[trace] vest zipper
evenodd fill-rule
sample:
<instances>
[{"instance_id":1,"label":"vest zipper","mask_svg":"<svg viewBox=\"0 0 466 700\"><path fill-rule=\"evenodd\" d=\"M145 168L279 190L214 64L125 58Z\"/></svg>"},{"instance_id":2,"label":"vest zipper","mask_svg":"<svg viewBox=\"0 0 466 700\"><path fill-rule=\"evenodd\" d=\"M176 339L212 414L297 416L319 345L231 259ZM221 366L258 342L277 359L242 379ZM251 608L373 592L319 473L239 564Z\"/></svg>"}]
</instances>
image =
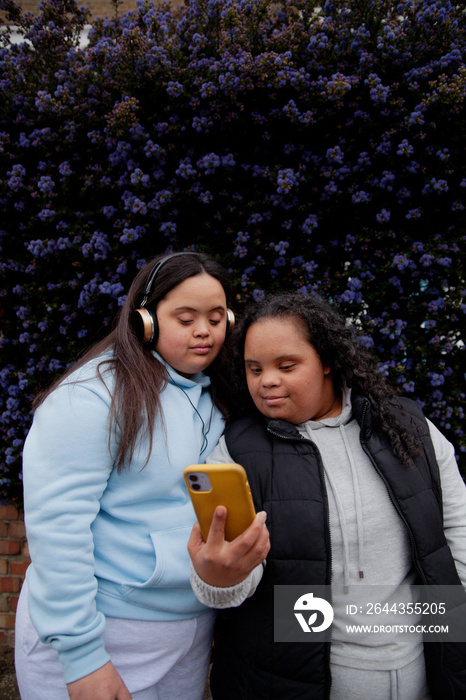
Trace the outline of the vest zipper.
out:
<instances>
[{"instance_id":1,"label":"vest zipper","mask_svg":"<svg viewBox=\"0 0 466 700\"><path fill-rule=\"evenodd\" d=\"M425 585L427 583L424 575L417 563L417 554L415 541L408 523L397 503L393 495L390 487L384 475L379 468L376 462L372 456L367 446L363 441L360 430L360 443L363 450L370 460L376 471L384 483L387 493L392 504L405 526L410 544L410 548L413 555L413 562L416 570L419 576ZM364 425L369 403L365 402L361 419L361 429Z\"/></svg>"},{"instance_id":2,"label":"vest zipper","mask_svg":"<svg viewBox=\"0 0 466 700\"><path fill-rule=\"evenodd\" d=\"M312 446L316 453L319 471L323 488L323 495L325 499L326 507L326 523L328 536L330 567L330 579L328 585L331 585L333 566L331 541L330 534L330 523L328 503L328 498L325 480L322 458L319 450L316 444L310 440L299 434L295 436L289 436L267 426L267 430L276 437L292 442L307 442Z\"/></svg>"},{"instance_id":3,"label":"vest zipper","mask_svg":"<svg viewBox=\"0 0 466 700\"><path fill-rule=\"evenodd\" d=\"M319 449L315 443L298 433L296 436L290 436L273 429L268 424L267 429L268 432L278 438L292 442L299 442L303 441L308 443L312 446L316 453L318 467L321 479L323 490L323 495L326 505L326 526L328 538L329 557L330 569L329 591L330 595L330 604L332 603L331 588L331 583L333 567L331 538L330 533L330 522L327 491L325 481L324 471L322 459ZM326 668L329 680L328 687L325 694L325 700L329 700L331 691L332 679L330 664L330 650L332 633L330 629L330 636L329 641L325 642L327 651L326 654Z\"/></svg>"}]
</instances>

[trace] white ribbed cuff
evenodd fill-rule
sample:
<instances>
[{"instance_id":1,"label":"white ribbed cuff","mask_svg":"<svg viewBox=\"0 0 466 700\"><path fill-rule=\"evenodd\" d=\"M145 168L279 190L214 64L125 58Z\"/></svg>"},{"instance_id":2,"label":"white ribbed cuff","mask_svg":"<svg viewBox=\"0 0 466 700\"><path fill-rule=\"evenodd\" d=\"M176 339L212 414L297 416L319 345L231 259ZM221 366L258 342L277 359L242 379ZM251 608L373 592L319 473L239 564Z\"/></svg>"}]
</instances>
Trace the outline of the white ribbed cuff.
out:
<instances>
[{"instance_id":1,"label":"white ribbed cuff","mask_svg":"<svg viewBox=\"0 0 466 700\"><path fill-rule=\"evenodd\" d=\"M193 591L199 601L208 607L217 609L221 609L239 606L249 597L254 593L262 577L263 571L263 565L259 564L242 582L230 587L217 587L209 585L200 578L191 562L191 573L190 578Z\"/></svg>"}]
</instances>

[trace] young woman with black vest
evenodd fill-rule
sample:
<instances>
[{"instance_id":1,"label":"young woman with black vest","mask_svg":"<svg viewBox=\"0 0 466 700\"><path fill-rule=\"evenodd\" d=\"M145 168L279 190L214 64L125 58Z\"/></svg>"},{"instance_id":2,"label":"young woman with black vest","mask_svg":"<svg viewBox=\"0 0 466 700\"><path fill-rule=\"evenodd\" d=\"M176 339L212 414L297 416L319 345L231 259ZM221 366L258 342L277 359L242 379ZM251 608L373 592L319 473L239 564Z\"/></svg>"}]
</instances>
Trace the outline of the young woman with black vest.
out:
<instances>
[{"instance_id":1,"label":"young woman with black vest","mask_svg":"<svg viewBox=\"0 0 466 700\"><path fill-rule=\"evenodd\" d=\"M231 344L230 418L224 435L208 462L240 462L246 469L257 510L266 510L272 546L266 563L239 582L214 566L216 551L222 548L221 529L204 543L196 525L188 545L193 563L192 583L197 596L209 606L226 609L219 614L211 682L213 700L463 700L466 696L466 490L455 460L453 447L423 414L416 402L396 396L376 361L330 304L315 296L279 295L252 306L237 327ZM420 632L401 636L396 632L353 635L341 622L347 603L376 603L415 611L419 588L432 590L445 585L456 592L451 618L464 633L461 641L428 642ZM335 617L329 639L313 643L274 642L274 585L330 586ZM418 613L396 620L401 624L421 622Z\"/></svg>"}]
</instances>

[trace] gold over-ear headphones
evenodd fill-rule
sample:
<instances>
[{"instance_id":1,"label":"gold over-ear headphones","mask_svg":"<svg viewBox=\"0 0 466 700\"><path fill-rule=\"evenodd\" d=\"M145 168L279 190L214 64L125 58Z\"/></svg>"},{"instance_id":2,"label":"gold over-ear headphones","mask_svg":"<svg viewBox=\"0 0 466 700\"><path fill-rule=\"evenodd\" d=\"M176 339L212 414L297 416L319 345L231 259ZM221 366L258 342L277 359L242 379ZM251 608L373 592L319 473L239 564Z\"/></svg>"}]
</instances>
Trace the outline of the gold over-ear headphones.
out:
<instances>
[{"instance_id":1,"label":"gold over-ear headphones","mask_svg":"<svg viewBox=\"0 0 466 700\"><path fill-rule=\"evenodd\" d=\"M151 293L154 282L161 267L170 260L175 257L190 255L197 255L197 253L189 251L170 254L161 259L154 267L147 281L143 294L143 298L139 308L132 313L131 322L133 331L137 337L143 344L154 345L157 341L159 333L158 323L156 315L147 309L146 305ZM227 322L226 333L230 332L234 328L235 322L234 312L227 308Z\"/></svg>"}]
</instances>

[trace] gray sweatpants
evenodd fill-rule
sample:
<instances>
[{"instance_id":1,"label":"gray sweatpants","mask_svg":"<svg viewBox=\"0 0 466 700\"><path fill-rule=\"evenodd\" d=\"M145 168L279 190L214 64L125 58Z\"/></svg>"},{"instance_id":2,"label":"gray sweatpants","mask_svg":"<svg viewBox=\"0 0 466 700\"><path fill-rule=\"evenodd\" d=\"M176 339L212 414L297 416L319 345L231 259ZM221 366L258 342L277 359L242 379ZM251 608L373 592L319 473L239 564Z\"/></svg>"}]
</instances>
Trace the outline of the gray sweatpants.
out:
<instances>
[{"instance_id":1,"label":"gray sweatpants","mask_svg":"<svg viewBox=\"0 0 466 700\"><path fill-rule=\"evenodd\" d=\"M209 666L211 642L215 613L209 612L197 618L175 622L153 622L107 618L104 636L105 647L110 655L113 663L135 700L202 700ZM21 593L16 618L15 655L16 671L21 700L70 700L63 676L63 669L56 651L50 645L41 643L29 617L27 601L27 582Z\"/></svg>"},{"instance_id":2,"label":"gray sweatpants","mask_svg":"<svg viewBox=\"0 0 466 700\"><path fill-rule=\"evenodd\" d=\"M331 663L332 683L331 700L431 700L431 696L427 687L424 658L423 653L414 660L398 670L388 671L360 670Z\"/></svg>"}]
</instances>

